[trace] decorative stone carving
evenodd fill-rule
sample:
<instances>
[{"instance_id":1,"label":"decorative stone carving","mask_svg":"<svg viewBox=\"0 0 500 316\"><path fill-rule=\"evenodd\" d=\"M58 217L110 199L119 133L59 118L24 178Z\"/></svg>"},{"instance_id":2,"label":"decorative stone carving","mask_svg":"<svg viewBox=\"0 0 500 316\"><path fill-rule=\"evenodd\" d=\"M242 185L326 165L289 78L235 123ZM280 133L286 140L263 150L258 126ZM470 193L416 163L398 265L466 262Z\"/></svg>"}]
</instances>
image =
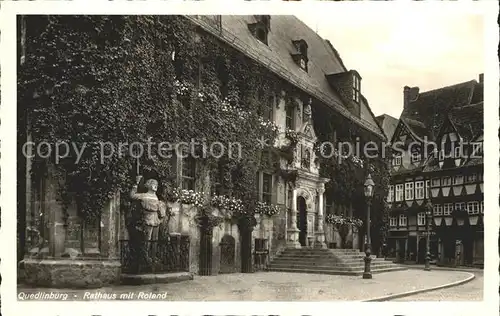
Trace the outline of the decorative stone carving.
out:
<instances>
[{"instance_id":1,"label":"decorative stone carving","mask_svg":"<svg viewBox=\"0 0 500 316\"><path fill-rule=\"evenodd\" d=\"M303 114L304 112L303 118L304 122L306 122L310 120L312 115L311 104L313 99L309 98L308 102L304 104L303 109Z\"/></svg>"}]
</instances>

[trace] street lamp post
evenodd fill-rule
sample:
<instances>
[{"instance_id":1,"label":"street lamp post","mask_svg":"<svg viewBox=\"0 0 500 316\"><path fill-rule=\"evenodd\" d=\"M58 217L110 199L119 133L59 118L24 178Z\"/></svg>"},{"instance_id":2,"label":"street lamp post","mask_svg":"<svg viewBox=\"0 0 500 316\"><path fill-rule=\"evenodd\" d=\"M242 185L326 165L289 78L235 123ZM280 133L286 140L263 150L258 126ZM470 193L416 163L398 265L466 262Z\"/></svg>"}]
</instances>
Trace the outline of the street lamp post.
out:
<instances>
[{"instance_id":1,"label":"street lamp post","mask_svg":"<svg viewBox=\"0 0 500 316\"><path fill-rule=\"evenodd\" d=\"M366 255L364 259L365 264L364 267L363 279L372 279L371 266L370 268L371 260L371 241L370 224L370 220L371 216L370 215L371 199L373 195L373 190L375 185L372 179L370 173L365 180L364 187L364 194L366 198L367 206L366 230L367 236L367 242L365 248L365 253Z\"/></svg>"},{"instance_id":2,"label":"street lamp post","mask_svg":"<svg viewBox=\"0 0 500 316\"><path fill-rule=\"evenodd\" d=\"M432 219L432 212L433 208L431 203L429 199L428 199L425 205L426 221L426 250L425 265L424 270L426 271L431 271L430 264L431 257L430 252L430 222Z\"/></svg>"}]
</instances>

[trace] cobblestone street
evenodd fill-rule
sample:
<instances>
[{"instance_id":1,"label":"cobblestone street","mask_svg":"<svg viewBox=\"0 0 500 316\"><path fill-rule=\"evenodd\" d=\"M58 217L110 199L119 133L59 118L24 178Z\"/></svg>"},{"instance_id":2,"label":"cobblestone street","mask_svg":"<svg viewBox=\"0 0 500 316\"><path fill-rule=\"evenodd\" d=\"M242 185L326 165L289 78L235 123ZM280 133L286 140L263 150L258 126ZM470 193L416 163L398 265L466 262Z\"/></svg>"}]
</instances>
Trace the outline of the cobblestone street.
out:
<instances>
[{"instance_id":1,"label":"cobblestone street","mask_svg":"<svg viewBox=\"0 0 500 316\"><path fill-rule=\"evenodd\" d=\"M418 294L394 300L392 301L481 301L483 298L483 281L484 279L483 272L474 272L476 277L471 281L467 283L454 287Z\"/></svg>"},{"instance_id":2,"label":"cobblestone street","mask_svg":"<svg viewBox=\"0 0 500 316\"><path fill-rule=\"evenodd\" d=\"M140 292L146 293L167 294L163 296L159 295L158 299L174 301L178 300L197 301L204 301L223 300L234 301L238 300L255 301L327 301L350 300L359 301L377 298L384 296L432 287L459 281L469 278L470 274L465 272L451 271L433 271L429 272L411 269L403 271L375 274L371 280L365 280L360 277L311 274L268 272L262 272L250 274L243 274L239 273L214 276L195 276L194 280L178 283L137 286L119 286L94 290L69 290L35 289L19 288L18 293L23 294L35 293L39 291L68 293L68 300L76 300L91 299L90 294L95 299L97 293L102 293L106 300L115 294L115 299L120 299L120 294L133 292L135 294L121 299L137 299Z\"/></svg>"}]
</instances>

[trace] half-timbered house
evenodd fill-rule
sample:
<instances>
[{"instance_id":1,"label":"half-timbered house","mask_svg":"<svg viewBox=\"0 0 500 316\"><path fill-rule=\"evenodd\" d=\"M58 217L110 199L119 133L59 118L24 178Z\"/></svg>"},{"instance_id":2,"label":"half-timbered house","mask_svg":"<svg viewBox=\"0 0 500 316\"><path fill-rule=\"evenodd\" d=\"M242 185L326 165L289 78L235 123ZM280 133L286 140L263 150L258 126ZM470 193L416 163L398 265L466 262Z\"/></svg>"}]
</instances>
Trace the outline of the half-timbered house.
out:
<instances>
[{"instance_id":1,"label":"half-timbered house","mask_svg":"<svg viewBox=\"0 0 500 316\"><path fill-rule=\"evenodd\" d=\"M392 140L394 152L391 164L391 182L388 199L391 208L389 220L389 253L399 261L412 261L421 262L425 261L426 245L425 240L427 233L425 207L427 201L431 202L433 209L430 226L430 250L433 260L442 265L483 265L484 256L483 213L484 212L483 191L483 161L482 154L483 132L483 76L480 75L479 81L474 80L430 91L420 93L418 87L404 87L404 108Z\"/></svg>"}]
</instances>

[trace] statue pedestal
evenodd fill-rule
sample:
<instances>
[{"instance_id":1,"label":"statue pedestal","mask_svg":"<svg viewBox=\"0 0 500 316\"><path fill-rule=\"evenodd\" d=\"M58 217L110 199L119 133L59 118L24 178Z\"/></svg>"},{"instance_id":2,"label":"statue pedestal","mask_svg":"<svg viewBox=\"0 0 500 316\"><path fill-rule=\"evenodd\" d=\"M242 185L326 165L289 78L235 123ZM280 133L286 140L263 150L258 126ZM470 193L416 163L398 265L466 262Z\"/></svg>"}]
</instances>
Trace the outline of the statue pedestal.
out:
<instances>
[{"instance_id":1,"label":"statue pedestal","mask_svg":"<svg viewBox=\"0 0 500 316\"><path fill-rule=\"evenodd\" d=\"M317 248L321 248L326 249L327 247L326 243L325 242L325 233L321 231L315 233L316 237L316 241L314 245L316 249Z\"/></svg>"},{"instance_id":2,"label":"statue pedestal","mask_svg":"<svg viewBox=\"0 0 500 316\"><path fill-rule=\"evenodd\" d=\"M300 231L296 228L292 228L287 231L288 236L287 237L287 241L286 246L289 248L301 248L301 245L299 241L299 233Z\"/></svg>"}]
</instances>

